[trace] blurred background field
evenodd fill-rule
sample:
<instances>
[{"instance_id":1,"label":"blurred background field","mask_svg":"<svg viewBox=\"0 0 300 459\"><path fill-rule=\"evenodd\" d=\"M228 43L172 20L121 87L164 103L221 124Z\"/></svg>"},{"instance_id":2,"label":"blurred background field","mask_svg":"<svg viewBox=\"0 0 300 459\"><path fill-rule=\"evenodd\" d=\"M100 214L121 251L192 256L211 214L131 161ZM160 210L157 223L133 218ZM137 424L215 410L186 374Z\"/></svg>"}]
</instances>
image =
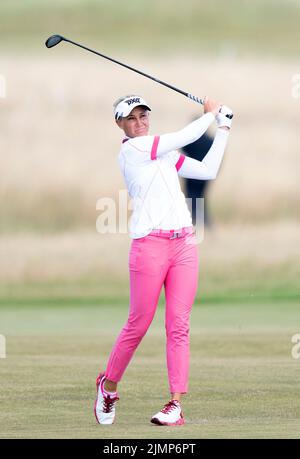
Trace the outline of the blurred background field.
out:
<instances>
[{"instance_id":1,"label":"blurred background field","mask_svg":"<svg viewBox=\"0 0 300 459\"><path fill-rule=\"evenodd\" d=\"M129 294L127 265L130 240L127 233L101 234L96 231L96 221L101 211L95 207L99 198L108 197L119 203L119 192L125 189L117 158L122 135L113 122L112 103L120 95L133 92L143 94L152 107L151 124L153 134L176 131L202 112L202 108L182 96L131 72L65 43L48 51L43 43L51 34L60 33L201 97L207 94L233 107L235 114L232 132L219 176L209 189L209 203L214 224L199 245L200 265L199 290L195 304L194 335L205 337L194 343L194 351L208 352L218 334L229 349L250 373L257 360L244 361L243 334L237 341L234 333L242 327L248 343L254 333L257 345L253 355L263 363L271 355L276 335L284 346L275 352L271 374L282 363L288 381L294 381L295 365L290 356L290 336L300 331L299 300L300 251L299 116L300 101L295 90L295 76L300 75L300 0L207 1L85 0L1 0L0 7L0 82L6 81L0 100L0 333L12 338L11 356L17 358L20 346L29 351L28 370L33 378L37 370L32 363L37 348L46 340L46 354L54 352L50 335L87 333L92 341L85 344L93 356L87 371L94 371L97 346L104 332L100 322L113 308L117 322L109 327L104 347L108 350L127 311ZM250 427L236 417L241 434L252 436L264 413L249 410ZM263 434L270 435L270 424L279 435L280 417L274 410L274 424L267 416ZM207 437L235 410L230 405L223 418L205 429ZM80 356L84 345L81 338L74 346L67 339L65 345ZM163 313L161 308L152 333L162 332ZM12 362L7 359L5 387L9 394L9 375L13 373ZM219 379L229 361L226 349L218 370ZM262 377L268 382L268 368L253 381L254 388ZM268 405L275 407L279 399L272 392ZM38 426L32 425L32 436L38 436ZM224 435L237 432L221 426ZM193 370L196 377L198 363L195 358ZM288 405L292 404L294 393L291 389ZM85 355L73 366L84 364ZM23 336L35 336L35 344ZM213 369L207 365L207 379ZM148 358L147 340L143 349ZM286 407L283 401L280 409L283 414ZM260 347L268 351L259 355ZM21 362L15 373L22 371ZM290 436L296 435L293 425ZM8 435L17 435L13 428Z\"/></svg>"},{"instance_id":2,"label":"blurred background field","mask_svg":"<svg viewBox=\"0 0 300 459\"><path fill-rule=\"evenodd\" d=\"M186 52L192 51L197 53L204 50L210 53L217 54L222 50L232 49L247 54L251 52L265 57L265 53L295 55L299 52L299 0L229 0L225 3L219 0L188 0L184 2L173 0L158 1L132 0L125 3L121 0L26 0L1 0L1 25L0 38L3 47L19 48L28 44L36 51L39 47L40 35L64 32L80 38L97 39L104 44L106 49L130 49L145 52L152 51L161 53L168 51L176 55L178 50Z\"/></svg>"}]
</instances>

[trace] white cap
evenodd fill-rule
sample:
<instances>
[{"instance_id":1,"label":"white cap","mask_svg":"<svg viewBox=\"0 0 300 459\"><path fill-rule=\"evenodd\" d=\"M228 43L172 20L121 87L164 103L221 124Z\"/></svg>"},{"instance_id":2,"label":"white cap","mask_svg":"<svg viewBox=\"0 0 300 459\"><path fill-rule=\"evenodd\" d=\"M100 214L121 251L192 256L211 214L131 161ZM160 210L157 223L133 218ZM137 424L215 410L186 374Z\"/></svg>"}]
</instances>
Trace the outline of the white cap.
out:
<instances>
[{"instance_id":1,"label":"white cap","mask_svg":"<svg viewBox=\"0 0 300 459\"><path fill-rule=\"evenodd\" d=\"M139 96L130 96L121 101L116 107L114 112L115 116L116 121L117 120L123 117L127 117L135 107L140 106L145 106L147 110L151 111L151 109L143 98Z\"/></svg>"}]
</instances>

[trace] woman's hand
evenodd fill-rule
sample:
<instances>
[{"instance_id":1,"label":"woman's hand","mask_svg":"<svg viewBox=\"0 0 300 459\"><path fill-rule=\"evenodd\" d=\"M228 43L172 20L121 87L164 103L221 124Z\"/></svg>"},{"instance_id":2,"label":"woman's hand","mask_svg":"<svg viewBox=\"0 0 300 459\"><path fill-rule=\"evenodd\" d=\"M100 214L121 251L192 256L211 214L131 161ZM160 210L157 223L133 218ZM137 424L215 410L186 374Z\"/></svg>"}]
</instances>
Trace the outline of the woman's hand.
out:
<instances>
[{"instance_id":1,"label":"woman's hand","mask_svg":"<svg viewBox=\"0 0 300 459\"><path fill-rule=\"evenodd\" d=\"M231 128L233 114L232 109L224 105L222 105L222 107L220 111L216 116L216 120L217 122L218 128L228 130Z\"/></svg>"},{"instance_id":2,"label":"woman's hand","mask_svg":"<svg viewBox=\"0 0 300 459\"><path fill-rule=\"evenodd\" d=\"M204 99L204 113L206 113L210 112L214 114L215 117L219 112L221 108L222 104L222 103L219 102L209 98L206 96Z\"/></svg>"}]
</instances>

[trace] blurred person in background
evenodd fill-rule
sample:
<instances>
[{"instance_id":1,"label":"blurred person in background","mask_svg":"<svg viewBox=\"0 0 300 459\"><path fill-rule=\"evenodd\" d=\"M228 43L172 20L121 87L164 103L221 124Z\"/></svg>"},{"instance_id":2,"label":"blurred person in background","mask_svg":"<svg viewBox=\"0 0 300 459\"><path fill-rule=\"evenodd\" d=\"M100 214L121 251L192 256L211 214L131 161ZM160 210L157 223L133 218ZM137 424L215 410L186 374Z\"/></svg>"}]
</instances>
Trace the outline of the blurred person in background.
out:
<instances>
[{"instance_id":1,"label":"blurred person in background","mask_svg":"<svg viewBox=\"0 0 300 459\"><path fill-rule=\"evenodd\" d=\"M189 320L198 285L198 258L197 243L190 213L184 195L181 190L178 176L200 180L210 180L216 178L224 153L232 121L226 115L232 114L231 110L218 102L205 97L204 115L200 117L179 131L158 136L149 135L151 109L148 104L141 96L129 95L118 99L114 105L115 122L124 133L119 158L119 163L129 194L133 201L133 212L130 222L130 236L132 240L129 257L130 291L129 317L115 343L108 360L106 370L100 373L96 380L97 395L94 406L94 412L97 422L101 424L113 424L115 417L115 406L119 398L117 387L134 353L153 320L162 287L165 287L166 309L165 317L167 366L170 394L169 401L150 419L153 424L173 426L185 424L181 403L182 394L188 393L189 361ZM211 147L203 161L189 158L177 151L200 138L213 122L217 122L217 132ZM158 388L161 382L153 381L153 387ZM145 400L154 394L145 394Z\"/></svg>"},{"instance_id":2,"label":"blurred person in background","mask_svg":"<svg viewBox=\"0 0 300 459\"><path fill-rule=\"evenodd\" d=\"M211 227L212 221L209 209L207 196L209 184L209 180L199 180L186 178L184 182L185 197L189 199L188 204L190 212L191 212L193 225L203 221L206 227ZM188 157L202 161L212 146L213 138L208 133L204 133L201 137L194 142L183 147L182 150ZM197 198L203 198L203 206L197 206ZM198 215L202 210L205 215Z\"/></svg>"}]
</instances>

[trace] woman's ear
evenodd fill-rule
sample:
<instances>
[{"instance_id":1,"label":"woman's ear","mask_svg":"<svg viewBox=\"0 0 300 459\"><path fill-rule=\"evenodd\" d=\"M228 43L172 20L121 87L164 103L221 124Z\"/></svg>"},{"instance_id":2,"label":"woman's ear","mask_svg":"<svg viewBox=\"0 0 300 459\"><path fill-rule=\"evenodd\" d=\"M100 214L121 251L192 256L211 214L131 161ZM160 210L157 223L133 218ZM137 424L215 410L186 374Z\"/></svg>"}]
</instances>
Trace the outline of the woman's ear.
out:
<instances>
[{"instance_id":1,"label":"woman's ear","mask_svg":"<svg viewBox=\"0 0 300 459\"><path fill-rule=\"evenodd\" d=\"M115 120L116 123L120 129L124 129L122 127L122 118L120 119Z\"/></svg>"}]
</instances>

